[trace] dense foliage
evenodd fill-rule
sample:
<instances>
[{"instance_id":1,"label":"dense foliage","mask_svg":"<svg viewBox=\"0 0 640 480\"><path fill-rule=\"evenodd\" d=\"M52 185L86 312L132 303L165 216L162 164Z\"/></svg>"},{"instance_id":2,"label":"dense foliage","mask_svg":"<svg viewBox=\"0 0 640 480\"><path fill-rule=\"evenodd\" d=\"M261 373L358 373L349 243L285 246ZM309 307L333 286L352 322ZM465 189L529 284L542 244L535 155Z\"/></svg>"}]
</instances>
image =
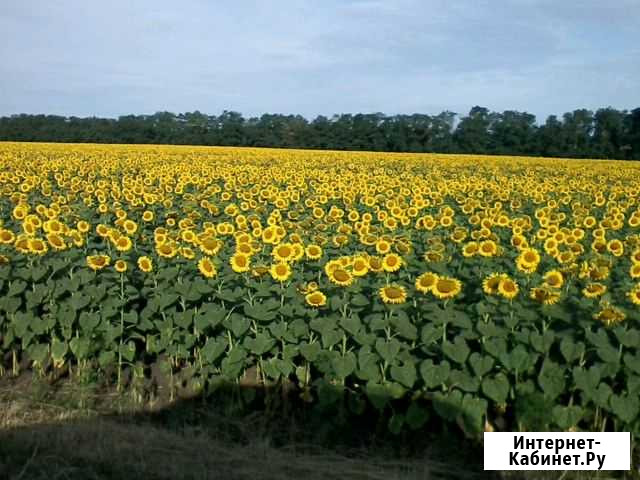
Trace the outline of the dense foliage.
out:
<instances>
[{"instance_id":1,"label":"dense foliage","mask_svg":"<svg viewBox=\"0 0 640 480\"><path fill-rule=\"evenodd\" d=\"M122 368L127 365L146 399L155 396L159 388L213 391L220 384L242 386L244 395L253 387L287 385L303 400L324 412L366 414L384 421L392 432L425 427L425 422L454 423L475 438L484 430L613 430L640 433L640 163L597 161L411 154L388 154L222 148L5 144L0 147L0 372L7 375L27 367L44 376L66 368L73 376L98 370L120 385Z\"/></svg>"},{"instance_id":2,"label":"dense foliage","mask_svg":"<svg viewBox=\"0 0 640 480\"><path fill-rule=\"evenodd\" d=\"M245 119L240 113L227 111L218 116L205 115L198 112L179 114L160 112L153 115L122 116L117 119L64 117L47 115L18 115L0 118L0 140L29 141L211 145L302 148L371 151L526 155L556 157L625 159L640 159L640 108L627 112L607 107L594 112L583 109L564 114L561 119L551 115L544 124L538 125L534 116L526 112L508 111L497 113L481 107L475 107L462 119L451 111L432 116L419 114L387 116L382 114L335 115L331 118L320 116L310 121L298 115L265 114L258 118Z\"/></svg>"}]
</instances>

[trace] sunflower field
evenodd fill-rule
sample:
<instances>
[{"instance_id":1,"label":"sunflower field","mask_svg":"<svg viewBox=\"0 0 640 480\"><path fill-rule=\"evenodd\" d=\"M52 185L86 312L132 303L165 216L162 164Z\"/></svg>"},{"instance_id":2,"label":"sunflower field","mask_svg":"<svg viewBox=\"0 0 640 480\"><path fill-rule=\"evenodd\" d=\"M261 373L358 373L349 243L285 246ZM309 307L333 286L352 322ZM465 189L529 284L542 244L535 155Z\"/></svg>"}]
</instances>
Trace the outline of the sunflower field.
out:
<instances>
[{"instance_id":1,"label":"sunflower field","mask_svg":"<svg viewBox=\"0 0 640 480\"><path fill-rule=\"evenodd\" d=\"M9 377L27 369L42 377L63 371L70 376L100 371L121 388L125 368L151 398L162 376L171 391L213 392L220 384L236 386L246 400L258 388L287 386L289 393L318 411L374 416L394 433L447 423L476 439L486 430L606 430L640 432L640 163L458 155L365 153L209 147L119 146L2 143L0 147L0 375Z\"/></svg>"}]
</instances>

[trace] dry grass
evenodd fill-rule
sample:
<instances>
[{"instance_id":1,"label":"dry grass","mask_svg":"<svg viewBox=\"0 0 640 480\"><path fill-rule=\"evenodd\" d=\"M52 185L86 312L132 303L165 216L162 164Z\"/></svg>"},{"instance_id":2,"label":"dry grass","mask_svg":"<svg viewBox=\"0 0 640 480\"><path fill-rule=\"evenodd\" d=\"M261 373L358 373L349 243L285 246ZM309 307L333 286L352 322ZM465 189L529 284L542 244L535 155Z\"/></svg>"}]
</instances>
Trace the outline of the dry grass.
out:
<instances>
[{"instance_id":1,"label":"dry grass","mask_svg":"<svg viewBox=\"0 0 640 480\"><path fill-rule=\"evenodd\" d=\"M271 436L265 432L259 417L248 417L240 420L230 419L213 412L198 412L199 422L190 425L181 421L183 413L164 412L162 422L150 415L124 410L121 404L110 409L103 404L93 408L71 406L59 400L71 398L73 391L58 392L52 401L49 393L36 395L6 388L0 392L0 478L16 480L93 479L215 479L269 479L302 478L307 480L324 479L377 479L488 478L479 468L472 472L465 464L437 462L426 453L423 457L402 458L383 449L351 449L347 451L318 446L312 443L288 442L284 445L275 445Z\"/></svg>"}]
</instances>

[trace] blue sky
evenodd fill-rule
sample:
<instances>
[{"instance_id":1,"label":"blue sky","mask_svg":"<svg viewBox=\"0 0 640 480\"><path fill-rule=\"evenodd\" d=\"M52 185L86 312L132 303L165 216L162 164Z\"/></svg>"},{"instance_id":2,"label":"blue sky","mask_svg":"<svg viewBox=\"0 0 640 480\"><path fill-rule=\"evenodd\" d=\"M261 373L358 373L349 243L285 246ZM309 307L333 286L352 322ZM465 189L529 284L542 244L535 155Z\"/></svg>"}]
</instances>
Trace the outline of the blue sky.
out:
<instances>
[{"instance_id":1,"label":"blue sky","mask_svg":"<svg viewBox=\"0 0 640 480\"><path fill-rule=\"evenodd\" d=\"M402 0L215 1L211 0L111 0L100 2L85 0L3 0L0 4L0 114L29 113L111 117L132 113L200 111L216 115L226 108L251 116L263 113L299 113L309 118L322 114L368 112L436 114L445 109L464 114L476 103L497 111L509 109L529 111L543 121L546 116L584 107L594 109L607 106L628 110L640 106L640 0L494 0L490 1Z\"/></svg>"}]
</instances>

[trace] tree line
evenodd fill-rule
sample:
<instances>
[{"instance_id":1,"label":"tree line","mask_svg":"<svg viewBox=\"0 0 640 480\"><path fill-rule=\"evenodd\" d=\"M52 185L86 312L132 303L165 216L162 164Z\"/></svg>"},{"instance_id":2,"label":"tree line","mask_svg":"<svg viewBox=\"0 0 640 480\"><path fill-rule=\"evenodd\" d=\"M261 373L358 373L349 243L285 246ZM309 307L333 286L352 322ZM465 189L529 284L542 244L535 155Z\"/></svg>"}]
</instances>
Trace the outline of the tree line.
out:
<instances>
[{"instance_id":1,"label":"tree line","mask_svg":"<svg viewBox=\"0 0 640 480\"><path fill-rule=\"evenodd\" d=\"M185 113L158 112L152 115L125 115L116 119L91 117L87 118L20 114L0 118L0 140L19 141L167 144L240 146L376 151L493 154L583 158L640 159L640 107L630 111L605 108L596 110L578 109L560 116L550 115L543 124L537 124L535 116L529 113L516 111L493 112L475 105L465 117L449 111L434 115L418 114L389 116L381 113L365 114L342 114L331 117L319 116L310 121L299 115L265 114L259 117L245 118L241 113L226 110L220 115L207 115L198 111Z\"/></svg>"}]
</instances>

